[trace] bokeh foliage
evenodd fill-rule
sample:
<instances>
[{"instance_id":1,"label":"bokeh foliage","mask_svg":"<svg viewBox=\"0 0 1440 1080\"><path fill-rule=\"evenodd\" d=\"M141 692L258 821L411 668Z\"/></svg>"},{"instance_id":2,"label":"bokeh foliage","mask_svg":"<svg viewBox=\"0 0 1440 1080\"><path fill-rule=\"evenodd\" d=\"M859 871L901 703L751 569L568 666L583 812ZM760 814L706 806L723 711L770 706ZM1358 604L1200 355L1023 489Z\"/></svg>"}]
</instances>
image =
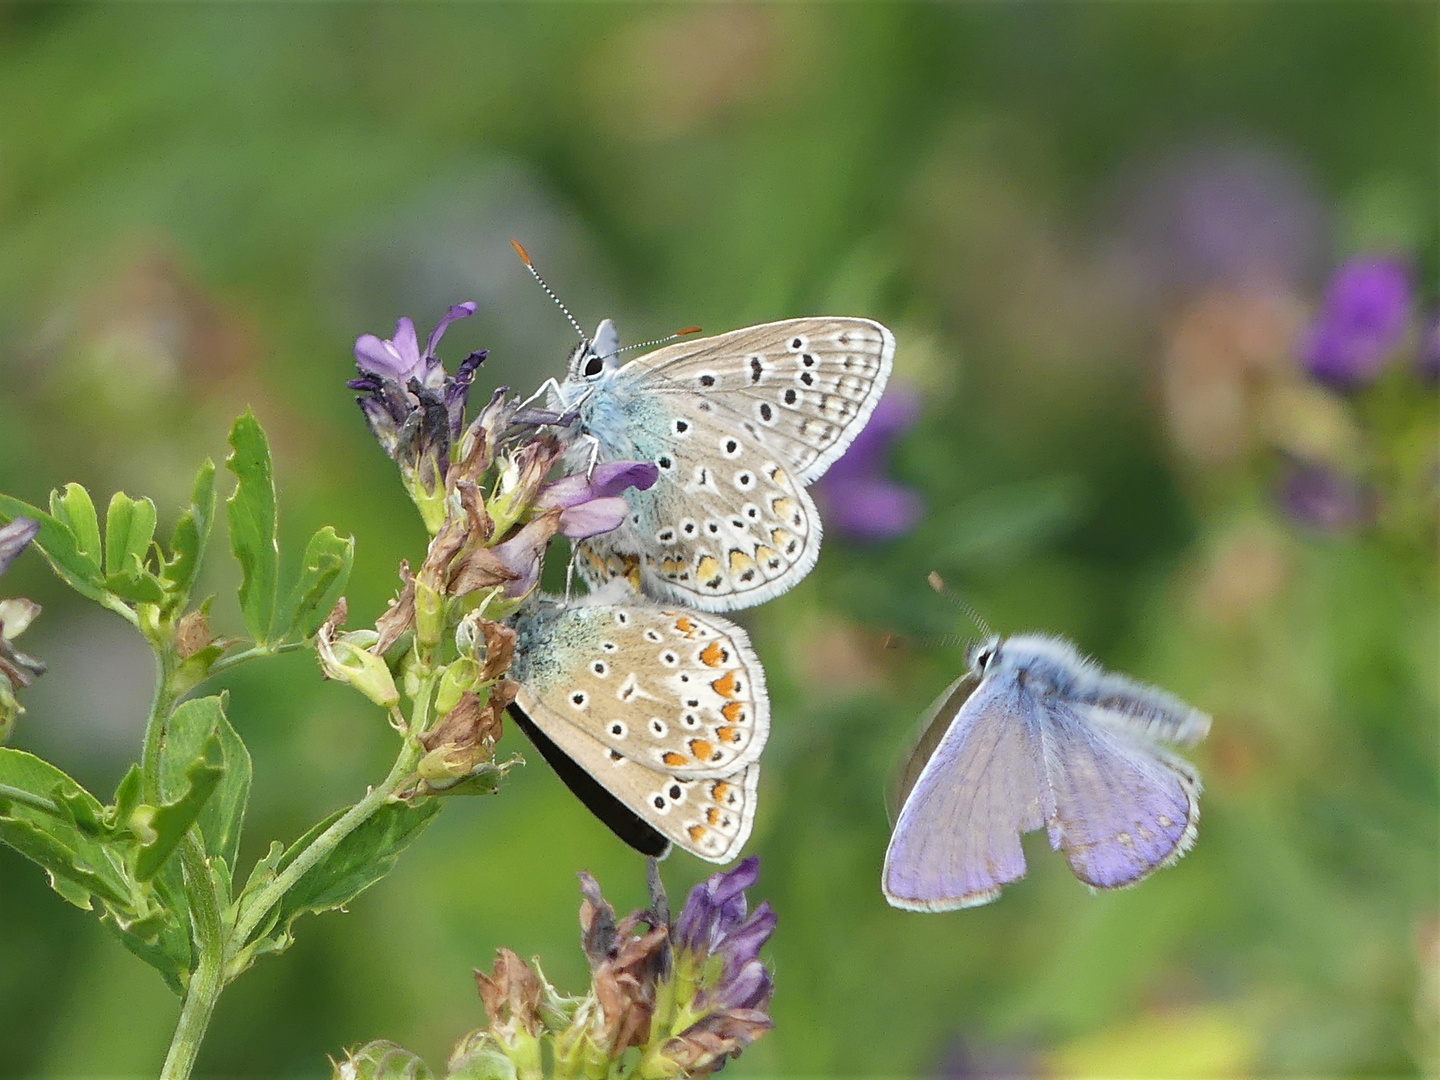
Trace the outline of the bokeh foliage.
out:
<instances>
[{"instance_id":1,"label":"bokeh foliage","mask_svg":"<svg viewBox=\"0 0 1440 1080\"><path fill-rule=\"evenodd\" d=\"M272 437L292 546L326 523L358 539L350 609L363 621L382 609L400 557L417 558L424 533L343 387L353 337L473 297L481 313L451 330L446 356L490 348L479 382L529 388L560 369L568 331L504 243L518 235L584 323L612 313L630 341L696 322L711 330L823 309L882 318L897 331L897 376L923 391L926 412L893 461L930 510L912 537L873 549L830 538L817 571L791 595L744 618L769 669L776 719L754 843L777 912L775 1030L736 1066L737 1075L899 1075L1043 1066L1070 1074L1410 1073L1437 1066L1437 611L1432 484L1401 526L1319 536L1277 513L1264 447L1208 456L1174 435L1186 417L1165 372L1199 305L1224 296L1236 328L1204 339L1224 359L1300 319L1334 261L1373 244L1403 247L1435 296L1437 15L1424 3L1214 3L1201 5L829 6L4 6L0 18L0 489L36 501L65 481L154 495L168 531L202 457L221 457L230 419L252 405ZM1197 850L1135 891L1091 898L1039 844L1029 877L990 908L931 918L889 910L879 895L884 782L915 717L961 664L959 649L881 646L889 630L918 638L963 630L923 579L938 568L1002 629L1048 629L1216 714L1215 733L1197 756L1208 783ZM385 882L242 981L221 1006L200 1071L207 1075L323 1075L325 1053L386 1035L440 1061L449 1039L479 1022L469 974L502 944L542 957L558 984L583 982L575 938L576 869L591 869L622 909L643 901L643 869L534 760L498 799L451 806ZM0 854L0 1069L18 1077L153 1073L175 1014L170 992L11 852ZM228 682L255 764L252 836L291 835L383 774L391 734L301 656ZM148 689L145 650L64 594L30 558L4 584L48 605L25 644L51 663L17 735L92 787L109 791L138 735ZM1261 159L1255 184L1292 231L1241 230L1261 255L1209 264L1146 223L1147 207L1208 166ZM209 569L218 622L240 620L230 580ZM676 894L707 868L678 855L665 868ZM1383 439L1395 412L1376 408L1366 430Z\"/></svg>"}]
</instances>

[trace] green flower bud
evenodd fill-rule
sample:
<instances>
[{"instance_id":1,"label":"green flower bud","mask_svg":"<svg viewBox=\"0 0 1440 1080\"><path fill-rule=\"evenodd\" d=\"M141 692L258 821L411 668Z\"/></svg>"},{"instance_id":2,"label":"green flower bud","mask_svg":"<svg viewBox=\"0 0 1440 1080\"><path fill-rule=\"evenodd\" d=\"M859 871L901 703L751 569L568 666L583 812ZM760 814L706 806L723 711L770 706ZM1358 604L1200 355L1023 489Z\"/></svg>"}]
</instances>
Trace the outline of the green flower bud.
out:
<instances>
[{"instance_id":1,"label":"green flower bud","mask_svg":"<svg viewBox=\"0 0 1440 1080\"><path fill-rule=\"evenodd\" d=\"M459 702L464 693L478 690L481 680L481 666L476 660L467 656L462 656L448 666L441 678L437 692L435 706L437 713L442 715L450 712Z\"/></svg>"},{"instance_id":2,"label":"green flower bud","mask_svg":"<svg viewBox=\"0 0 1440 1080\"><path fill-rule=\"evenodd\" d=\"M415 625L417 642L424 649L430 649L438 645L442 637L445 617L444 598L440 593L428 585L422 576L416 580L415 591Z\"/></svg>"},{"instance_id":3,"label":"green flower bud","mask_svg":"<svg viewBox=\"0 0 1440 1080\"><path fill-rule=\"evenodd\" d=\"M343 1061L334 1063L333 1080L433 1080L433 1073L418 1056L393 1043L386 1041L375 1041L350 1051Z\"/></svg>"},{"instance_id":4,"label":"green flower bud","mask_svg":"<svg viewBox=\"0 0 1440 1080\"><path fill-rule=\"evenodd\" d=\"M318 632L315 639L317 652L324 675L328 678L350 684L379 706L388 709L398 704L400 696L390 672L383 659L368 651L367 646L375 644L378 636L374 631L361 630L334 637L335 623L328 619Z\"/></svg>"}]
</instances>

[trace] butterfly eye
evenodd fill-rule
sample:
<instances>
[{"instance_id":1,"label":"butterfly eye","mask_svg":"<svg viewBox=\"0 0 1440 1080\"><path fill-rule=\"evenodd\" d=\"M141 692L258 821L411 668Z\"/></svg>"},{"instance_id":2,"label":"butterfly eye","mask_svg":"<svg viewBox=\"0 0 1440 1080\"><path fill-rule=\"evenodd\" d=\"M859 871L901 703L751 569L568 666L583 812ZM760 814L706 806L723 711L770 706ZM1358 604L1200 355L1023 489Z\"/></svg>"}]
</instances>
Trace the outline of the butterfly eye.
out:
<instances>
[{"instance_id":1,"label":"butterfly eye","mask_svg":"<svg viewBox=\"0 0 1440 1080\"><path fill-rule=\"evenodd\" d=\"M994 656L993 650L989 649L984 649L976 656L976 664L981 673L988 667Z\"/></svg>"},{"instance_id":2,"label":"butterfly eye","mask_svg":"<svg viewBox=\"0 0 1440 1080\"><path fill-rule=\"evenodd\" d=\"M591 355L584 368L584 375L588 378L592 378L600 374L603 368L603 360L598 356Z\"/></svg>"}]
</instances>

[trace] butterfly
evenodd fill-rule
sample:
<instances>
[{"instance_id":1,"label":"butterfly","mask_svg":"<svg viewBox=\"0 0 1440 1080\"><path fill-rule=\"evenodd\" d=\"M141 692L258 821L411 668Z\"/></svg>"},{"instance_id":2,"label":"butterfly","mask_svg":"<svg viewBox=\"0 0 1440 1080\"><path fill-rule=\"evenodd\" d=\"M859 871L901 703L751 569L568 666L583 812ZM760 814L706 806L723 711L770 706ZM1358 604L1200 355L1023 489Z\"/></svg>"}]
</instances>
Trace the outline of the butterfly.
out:
<instances>
[{"instance_id":1,"label":"butterfly","mask_svg":"<svg viewBox=\"0 0 1440 1080\"><path fill-rule=\"evenodd\" d=\"M609 319L572 351L565 380L549 383L554 404L574 420L578 435L572 452L590 461L652 460L660 471L658 482L646 491L626 491L632 514L619 529L577 543L574 565L590 589L616 577L628 577L644 595L713 612L747 608L788 591L812 569L818 556L822 525L807 487L828 469L865 425L883 391L893 365L894 337L882 324L861 318L811 317L758 325L703 339L678 341L621 364L617 331Z\"/></svg>"},{"instance_id":2,"label":"butterfly","mask_svg":"<svg viewBox=\"0 0 1440 1080\"><path fill-rule=\"evenodd\" d=\"M739 854L754 824L760 755L768 735L770 719L764 672L743 629L722 618L638 598L625 581L615 581L564 606L544 597L511 619L518 638L510 677L520 685L510 714L565 783L622 840L648 856L663 857L673 844L711 862L727 862Z\"/></svg>"},{"instance_id":3,"label":"butterfly","mask_svg":"<svg viewBox=\"0 0 1440 1080\"><path fill-rule=\"evenodd\" d=\"M1059 638L1028 634L993 638L970 648L969 670L942 692L922 721L922 736L898 776L899 811L885 857L882 888L893 907L938 912L987 903L1026 872L1020 834L1046 827L1052 848L1063 852L1075 876L1095 889L1130 886L1182 856L1195 841L1202 782L1194 768L1160 744L1192 745L1208 734L1211 718L1165 692L1107 672Z\"/></svg>"}]
</instances>

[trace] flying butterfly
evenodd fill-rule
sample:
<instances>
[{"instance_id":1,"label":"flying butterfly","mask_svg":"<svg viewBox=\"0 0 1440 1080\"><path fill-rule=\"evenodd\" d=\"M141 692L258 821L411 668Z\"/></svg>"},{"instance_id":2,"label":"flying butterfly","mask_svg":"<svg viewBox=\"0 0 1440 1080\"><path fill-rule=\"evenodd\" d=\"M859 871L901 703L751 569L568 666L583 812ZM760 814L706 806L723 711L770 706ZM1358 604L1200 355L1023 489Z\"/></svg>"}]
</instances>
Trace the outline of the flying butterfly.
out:
<instances>
[{"instance_id":1,"label":"flying butterfly","mask_svg":"<svg viewBox=\"0 0 1440 1080\"><path fill-rule=\"evenodd\" d=\"M510 714L569 788L622 840L648 856L663 856L672 844L714 863L736 858L749 836L754 820L760 755L768 735L770 718L764 673L744 631L723 618L681 608L661 606L635 595L626 581L616 581L565 605L544 597L532 603L511 620L518 636L511 676L520 686Z\"/></svg>"},{"instance_id":2,"label":"flying butterfly","mask_svg":"<svg viewBox=\"0 0 1440 1080\"><path fill-rule=\"evenodd\" d=\"M876 321L847 317L809 317L757 325L706 338L651 342L664 346L622 364L617 329L607 318L589 339L539 275L518 243L515 250L582 337L569 359L566 378L546 383L552 405L572 420L579 435L571 453L595 461L646 460L660 468L659 481L647 491L626 491L632 514L619 529L577 543L575 568L592 589L615 577L628 577L645 595L713 612L746 608L782 594L804 578L818 558L822 524L806 487L824 474L866 424L890 376L895 345L892 333Z\"/></svg>"},{"instance_id":3,"label":"flying butterfly","mask_svg":"<svg viewBox=\"0 0 1440 1080\"><path fill-rule=\"evenodd\" d=\"M1062 639L1029 633L1003 639L995 635L969 649L968 670L938 697L922 721L922 734L900 773L895 802L899 807L884 863L882 888L890 905L911 910L940 911L986 904L1027 871L1020 835L1044 827L1053 850L1062 851L1079 880L1099 889L1126 887L1180 858L1194 844L1202 783L1196 770L1161 744L1194 745L1208 733L1211 718L1163 691L1105 671Z\"/></svg>"}]
</instances>

